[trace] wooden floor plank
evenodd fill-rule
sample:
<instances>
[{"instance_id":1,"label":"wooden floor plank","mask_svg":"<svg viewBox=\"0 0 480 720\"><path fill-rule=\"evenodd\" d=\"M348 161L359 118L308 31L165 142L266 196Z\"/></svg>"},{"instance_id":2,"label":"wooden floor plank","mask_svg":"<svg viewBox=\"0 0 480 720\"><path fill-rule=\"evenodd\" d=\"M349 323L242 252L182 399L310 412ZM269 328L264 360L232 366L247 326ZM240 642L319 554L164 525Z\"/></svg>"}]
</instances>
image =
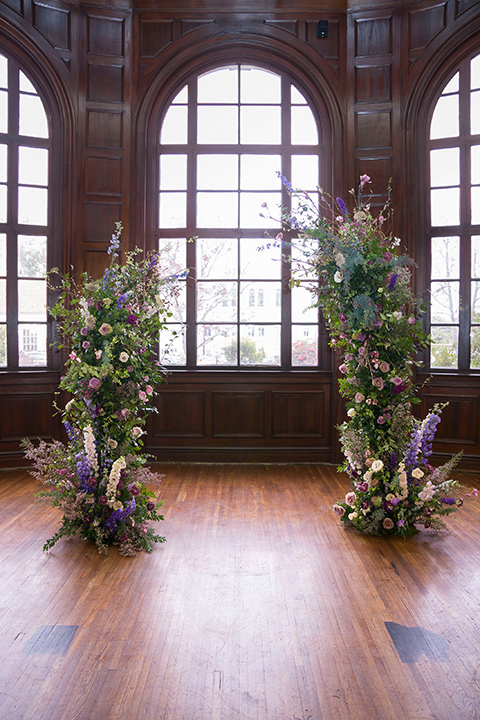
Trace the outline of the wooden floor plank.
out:
<instances>
[{"instance_id":1,"label":"wooden floor plank","mask_svg":"<svg viewBox=\"0 0 480 720\"><path fill-rule=\"evenodd\" d=\"M448 522L449 534L435 535L424 532L408 540L366 537L342 527L329 508L349 487L348 480L329 466L169 465L154 468L166 476L161 486L166 520L158 526L168 543L157 546L152 554L122 559L114 548L108 557L100 556L94 547L76 538L62 541L48 554L41 553L43 542L57 529L58 511L32 502L39 485L22 470L0 472L0 707L7 720L345 720L480 720L480 500L473 500ZM480 484L480 475L458 473L468 487Z\"/></svg>"}]
</instances>

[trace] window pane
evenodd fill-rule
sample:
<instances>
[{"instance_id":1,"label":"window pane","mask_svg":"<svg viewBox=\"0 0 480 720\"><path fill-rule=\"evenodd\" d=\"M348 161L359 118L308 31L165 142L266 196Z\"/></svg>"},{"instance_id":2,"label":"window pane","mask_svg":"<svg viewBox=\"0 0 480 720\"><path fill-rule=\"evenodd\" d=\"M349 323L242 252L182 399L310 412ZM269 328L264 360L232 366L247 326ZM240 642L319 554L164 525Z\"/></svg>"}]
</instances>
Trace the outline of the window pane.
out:
<instances>
[{"instance_id":1,"label":"window pane","mask_svg":"<svg viewBox=\"0 0 480 720\"><path fill-rule=\"evenodd\" d=\"M19 129L20 135L24 135L33 137L48 138L48 123L43 104L39 96L20 94L19 99Z\"/></svg>"},{"instance_id":2,"label":"window pane","mask_svg":"<svg viewBox=\"0 0 480 720\"><path fill-rule=\"evenodd\" d=\"M208 365L228 366L237 365L237 325L211 325L199 324L197 327L197 365L201 366Z\"/></svg>"},{"instance_id":3,"label":"window pane","mask_svg":"<svg viewBox=\"0 0 480 720\"><path fill-rule=\"evenodd\" d=\"M8 133L8 95L6 91L0 91L0 133Z\"/></svg>"},{"instance_id":4,"label":"window pane","mask_svg":"<svg viewBox=\"0 0 480 720\"><path fill-rule=\"evenodd\" d=\"M6 325L1 324L0 327L0 366L4 367L7 363L7 354L6 331Z\"/></svg>"},{"instance_id":5,"label":"window pane","mask_svg":"<svg viewBox=\"0 0 480 720\"><path fill-rule=\"evenodd\" d=\"M19 363L20 367L31 366L44 366L47 364L46 341L46 324L19 324L18 329Z\"/></svg>"},{"instance_id":6,"label":"window pane","mask_svg":"<svg viewBox=\"0 0 480 720\"><path fill-rule=\"evenodd\" d=\"M7 222L7 185L0 185L0 222L4 223Z\"/></svg>"},{"instance_id":7,"label":"window pane","mask_svg":"<svg viewBox=\"0 0 480 720\"><path fill-rule=\"evenodd\" d=\"M432 238L431 247L431 279L452 279L459 278L460 268L460 241L459 237L441 237L437 238Z\"/></svg>"},{"instance_id":8,"label":"window pane","mask_svg":"<svg viewBox=\"0 0 480 720\"><path fill-rule=\"evenodd\" d=\"M187 103L188 101L188 87L186 84L177 94L173 100L172 99L172 104Z\"/></svg>"},{"instance_id":9,"label":"window pane","mask_svg":"<svg viewBox=\"0 0 480 720\"><path fill-rule=\"evenodd\" d=\"M306 106L292 106L291 111L291 140L292 144L305 145L314 145L318 144L318 134L316 122L310 107Z\"/></svg>"},{"instance_id":10,"label":"window pane","mask_svg":"<svg viewBox=\"0 0 480 720\"><path fill-rule=\"evenodd\" d=\"M314 366L318 364L318 325L294 325L292 328L292 366Z\"/></svg>"},{"instance_id":11,"label":"window pane","mask_svg":"<svg viewBox=\"0 0 480 720\"><path fill-rule=\"evenodd\" d=\"M197 123L198 143L203 144L236 144L238 141L238 108L235 106L220 106L199 106L197 110Z\"/></svg>"},{"instance_id":12,"label":"window pane","mask_svg":"<svg viewBox=\"0 0 480 720\"><path fill-rule=\"evenodd\" d=\"M430 155L431 181L431 187L436 187L458 185L460 181L460 152L459 148L449 148L443 149L431 150Z\"/></svg>"},{"instance_id":13,"label":"window pane","mask_svg":"<svg viewBox=\"0 0 480 720\"><path fill-rule=\"evenodd\" d=\"M181 324L169 324L168 327L163 329L160 334L159 358L162 365L186 365L185 334Z\"/></svg>"},{"instance_id":14,"label":"window pane","mask_svg":"<svg viewBox=\"0 0 480 720\"><path fill-rule=\"evenodd\" d=\"M47 189L28 187L18 187L18 222L25 224L47 226L47 212L48 194Z\"/></svg>"},{"instance_id":15,"label":"window pane","mask_svg":"<svg viewBox=\"0 0 480 720\"><path fill-rule=\"evenodd\" d=\"M281 248L265 248L265 239L242 238L240 241L240 276L245 279L280 279L281 275Z\"/></svg>"},{"instance_id":16,"label":"window pane","mask_svg":"<svg viewBox=\"0 0 480 720\"><path fill-rule=\"evenodd\" d=\"M480 236L472 236L471 253L471 257L472 277L476 278L480 278Z\"/></svg>"},{"instance_id":17,"label":"window pane","mask_svg":"<svg viewBox=\"0 0 480 720\"><path fill-rule=\"evenodd\" d=\"M173 275L182 272L186 269L186 242L185 238L162 238L159 242L159 248L161 252L160 265L162 275Z\"/></svg>"},{"instance_id":18,"label":"window pane","mask_svg":"<svg viewBox=\"0 0 480 720\"><path fill-rule=\"evenodd\" d=\"M188 140L188 110L187 106L174 105L169 107L163 122L160 137L161 144L186 144Z\"/></svg>"},{"instance_id":19,"label":"window pane","mask_svg":"<svg viewBox=\"0 0 480 720\"><path fill-rule=\"evenodd\" d=\"M431 190L431 222L433 226L454 226L460 224L460 193L459 188L448 188L450 189Z\"/></svg>"},{"instance_id":20,"label":"window pane","mask_svg":"<svg viewBox=\"0 0 480 720\"><path fill-rule=\"evenodd\" d=\"M241 116L240 137L240 142L244 144L251 144L278 145L281 141L281 108L276 106L259 106L242 106L240 109Z\"/></svg>"},{"instance_id":21,"label":"window pane","mask_svg":"<svg viewBox=\"0 0 480 720\"><path fill-rule=\"evenodd\" d=\"M303 285L292 287L292 322L314 322L318 321L318 308L314 307L311 307L315 299L312 295L304 283Z\"/></svg>"},{"instance_id":22,"label":"window pane","mask_svg":"<svg viewBox=\"0 0 480 720\"><path fill-rule=\"evenodd\" d=\"M291 253L292 267L301 271L305 278L309 280L317 280L318 274L312 264L308 262L309 257L314 258L318 242L314 239L305 238L304 240L294 239L291 249ZM308 258L305 263L304 258Z\"/></svg>"},{"instance_id":23,"label":"window pane","mask_svg":"<svg viewBox=\"0 0 480 720\"><path fill-rule=\"evenodd\" d=\"M317 188L319 180L319 159L318 155L293 155L291 159L292 166L291 181L294 188L300 188L306 191L311 191Z\"/></svg>"},{"instance_id":24,"label":"window pane","mask_svg":"<svg viewBox=\"0 0 480 720\"><path fill-rule=\"evenodd\" d=\"M299 91L296 87L292 85L291 88L291 103L294 104L307 104L307 102L305 98Z\"/></svg>"},{"instance_id":25,"label":"window pane","mask_svg":"<svg viewBox=\"0 0 480 720\"><path fill-rule=\"evenodd\" d=\"M0 322L6 322L7 318L6 311L6 278L0 278Z\"/></svg>"},{"instance_id":26,"label":"window pane","mask_svg":"<svg viewBox=\"0 0 480 720\"><path fill-rule=\"evenodd\" d=\"M179 154L171 155L162 154L160 158L160 190L187 190L187 156Z\"/></svg>"},{"instance_id":27,"label":"window pane","mask_svg":"<svg viewBox=\"0 0 480 720\"><path fill-rule=\"evenodd\" d=\"M228 281L220 282L208 282L200 281L196 283L197 299L197 320L203 322L229 322L236 321L237 317L237 283Z\"/></svg>"},{"instance_id":28,"label":"window pane","mask_svg":"<svg viewBox=\"0 0 480 720\"><path fill-rule=\"evenodd\" d=\"M471 81L470 85L471 89L480 89L480 55L478 55L472 59L470 65Z\"/></svg>"},{"instance_id":29,"label":"window pane","mask_svg":"<svg viewBox=\"0 0 480 720\"><path fill-rule=\"evenodd\" d=\"M258 103L279 104L281 101L281 80L280 76L268 71L257 68L241 66L241 92L240 99L242 103Z\"/></svg>"},{"instance_id":30,"label":"window pane","mask_svg":"<svg viewBox=\"0 0 480 720\"><path fill-rule=\"evenodd\" d=\"M444 89L442 94L454 93L459 91L459 73L457 72L447 84Z\"/></svg>"},{"instance_id":31,"label":"window pane","mask_svg":"<svg viewBox=\"0 0 480 720\"><path fill-rule=\"evenodd\" d=\"M430 350L431 358L430 365L434 368L457 368L458 364L458 327L437 327L431 327L431 332L432 342Z\"/></svg>"},{"instance_id":32,"label":"window pane","mask_svg":"<svg viewBox=\"0 0 480 720\"><path fill-rule=\"evenodd\" d=\"M450 137L457 137L459 134L459 99L457 94L450 96L441 96L436 105L432 118L430 132L430 138L434 139Z\"/></svg>"},{"instance_id":33,"label":"window pane","mask_svg":"<svg viewBox=\"0 0 480 720\"><path fill-rule=\"evenodd\" d=\"M471 108L470 112L471 128L471 135L480 133L480 91L476 91L471 93Z\"/></svg>"},{"instance_id":34,"label":"window pane","mask_svg":"<svg viewBox=\"0 0 480 720\"><path fill-rule=\"evenodd\" d=\"M470 357L471 355L471 367L474 369L480 369L480 326L475 326L471 328L470 342L471 346Z\"/></svg>"},{"instance_id":35,"label":"window pane","mask_svg":"<svg viewBox=\"0 0 480 720\"><path fill-rule=\"evenodd\" d=\"M7 182L7 146L3 144L0 144L0 182L4 183Z\"/></svg>"},{"instance_id":36,"label":"window pane","mask_svg":"<svg viewBox=\"0 0 480 720\"><path fill-rule=\"evenodd\" d=\"M277 291L281 289L281 284L276 282L240 282L240 322L279 322L281 318L281 308L277 303Z\"/></svg>"},{"instance_id":37,"label":"window pane","mask_svg":"<svg viewBox=\"0 0 480 720\"><path fill-rule=\"evenodd\" d=\"M159 200L160 204L159 221L160 228L182 228L186 227L186 193L180 192L161 192Z\"/></svg>"},{"instance_id":38,"label":"window pane","mask_svg":"<svg viewBox=\"0 0 480 720\"><path fill-rule=\"evenodd\" d=\"M238 226L238 194L230 192L223 193L205 192L199 192L197 195L197 227L202 228L229 228L236 229Z\"/></svg>"},{"instance_id":39,"label":"window pane","mask_svg":"<svg viewBox=\"0 0 480 720\"><path fill-rule=\"evenodd\" d=\"M472 323L480 323L480 281L472 281L471 286L471 297L472 319Z\"/></svg>"},{"instance_id":40,"label":"window pane","mask_svg":"<svg viewBox=\"0 0 480 720\"><path fill-rule=\"evenodd\" d=\"M238 190L238 155L214 154L203 155L197 155L197 188L200 190Z\"/></svg>"},{"instance_id":41,"label":"window pane","mask_svg":"<svg viewBox=\"0 0 480 720\"><path fill-rule=\"evenodd\" d=\"M280 365L280 325L240 325L240 364L244 366L261 365L272 365L276 366Z\"/></svg>"},{"instance_id":42,"label":"window pane","mask_svg":"<svg viewBox=\"0 0 480 720\"><path fill-rule=\"evenodd\" d=\"M19 88L21 92L31 93L35 95L37 94L37 90L27 76L21 71L19 73Z\"/></svg>"},{"instance_id":43,"label":"window pane","mask_svg":"<svg viewBox=\"0 0 480 720\"><path fill-rule=\"evenodd\" d=\"M6 57L0 54L0 88L8 88L8 61Z\"/></svg>"},{"instance_id":44,"label":"window pane","mask_svg":"<svg viewBox=\"0 0 480 720\"><path fill-rule=\"evenodd\" d=\"M240 219L241 227L248 228L265 228L280 227L281 221L275 221L268 217L260 217L266 213L262 205L266 203L271 211L274 211L280 217L281 193L270 193L266 192L260 193L247 193L243 192L240 197Z\"/></svg>"},{"instance_id":45,"label":"window pane","mask_svg":"<svg viewBox=\"0 0 480 720\"><path fill-rule=\"evenodd\" d=\"M459 306L459 282L453 281L449 282L431 282L431 323L454 323L458 322Z\"/></svg>"},{"instance_id":46,"label":"window pane","mask_svg":"<svg viewBox=\"0 0 480 720\"><path fill-rule=\"evenodd\" d=\"M237 277L238 256L236 239L209 239L197 238L197 279L224 279Z\"/></svg>"},{"instance_id":47,"label":"window pane","mask_svg":"<svg viewBox=\"0 0 480 720\"><path fill-rule=\"evenodd\" d=\"M41 148L21 147L19 149L19 182L23 184L48 186L48 150Z\"/></svg>"},{"instance_id":48,"label":"window pane","mask_svg":"<svg viewBox=\"0 0 480 720\"><path fill-rule=\"evenodd\" d=\"M6 276L6 236L3 232L0 236L0 276Z\"/></svg>"},{"instance_id":49,"label":"window pane","mask_svg":"<svg viewBox=\"0 0 480 720\"><path fill-rule=\"evenodd\" d=\"M46 320L46 282L39 280L18 280L18 316L20 321L27 322L40 322Z\"/></svg>"},{"instance_id":50,"label":"window pane","mask_svg":"<svg viewBox=\"0 0 480 720\"><path fill-rule=\"evenodd\" d=\"M18 236L18 275L21 277L28 277L45 278L47 270L47 238L35 236Z\"/></svg>"},{"instance_id":51,"label":"window pane","mask_svg":"<svg viewBox=\"0 0 480 720\"><path fill-rule=\"evenodd\" d=\"M480 224L480 187L476 186L471 188L471 220L472 224Z\"/></svg>"},{"instance_id":52,"label":"window pane","mask_svg":"<svg viewBox=\"0 0 480 720\"><path fill-rule=\"evenodd\" d=\"M480 145L476 145L471 147L471 180L472 184L480 184Z\"/></svg>"},{"instance_id":53,"label":"window pane","mask_svg":"<svg viewBox=\"0 0 480 720\"><path fill-rule=\"evenodd\" d=\"M281 188L281 181L277 173L281 170L281 157L278 155L241 155L241 163L240 186L242 190L276 190Z\"/></svg>"},{"instance_id":54,"label":"window pane","mask_svg":"<svg viewBox=\"0 0 480 720\"><path fill-rule=\"evenodd\" d=\"M237 66L231 66L218 69L199 76L197 85L198 103L238 103L238 71Z\"/></svg>"}]
</instances>

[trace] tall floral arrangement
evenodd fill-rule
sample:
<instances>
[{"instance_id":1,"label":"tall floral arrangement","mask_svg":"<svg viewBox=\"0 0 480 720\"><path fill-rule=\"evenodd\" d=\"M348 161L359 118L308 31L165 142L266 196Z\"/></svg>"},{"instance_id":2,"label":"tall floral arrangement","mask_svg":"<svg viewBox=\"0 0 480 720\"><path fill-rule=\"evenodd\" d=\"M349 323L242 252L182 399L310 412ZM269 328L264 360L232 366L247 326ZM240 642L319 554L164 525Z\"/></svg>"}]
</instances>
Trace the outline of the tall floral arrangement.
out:
<instances>
[{"instance_id":1,"label":"tall floral arrangement","mask_svg":"<svg viewBox=\"0 0 480 720\"><path fill-rule=\"evenodd\" d=\"M60 529L44 544L44 550L51 548L60 538L78 533L83 539L95 541L100 552L106 553L110 545L117 545L121 554L132 555L141 550L151 552L154 543L164 541L148 523L163 520L160 510L162 503L147 486L159 483L162 477L146 468L147 457L141 453L146 416L154 410L155 389L164 377L164 370L155 359L154 347L170 313L168 304L178 292L177 276L164 276L159 253L139 260L139 249L128 253L123 264L119 260L121 226L118 222L108 250L112 260L101 278L94 281L86 272L77 279L70 274L62 275L58 286L52 280L59 275L57 268L50 272L50 284L59 297L50 313L57 322L62 341L56 345L68 353L60 387L70 398L61 413L68 438L68 444L24 441L26 457L33 463L32 474L49 487L38 495L61 509L63 515Z\"/></svg>"},{"instance_id":2,"label":"tall floral arrangement","mask_svg":"<svg viewBox=\"0 0 480 720\"><path fill-rule=\"evenodd\" d=\"M391 213L389 203L375 216L364 190L371 178L361 175L358 191L351 190L353 211L340 196L332 203L320 189L321 206L317 206L308 193L295 189L283 178L297 210L284 213L284 224L292 233L298 261L292 269L293 285L312 275L317 279L311 286L315 305L321 307L333 346L341 357L339 389L346 402L348 420L338 428L346 463L339 469L348 471L354 488L332 508L342 521L366 533L410 535L420 526L442 528L441 517L454 511L463 501L452 493L458 484L449 476L459 456L437 469L429 463L434 435L443 409L436 405L424 420L417 420L411 412L412 403L418 402L413 377L417 351L428 345L428 339L421 327L421 315L425 307L413 294L411 284L413 263L408 255L400 251L400 240L389 231Z\"/></svg>"}]
</instances>

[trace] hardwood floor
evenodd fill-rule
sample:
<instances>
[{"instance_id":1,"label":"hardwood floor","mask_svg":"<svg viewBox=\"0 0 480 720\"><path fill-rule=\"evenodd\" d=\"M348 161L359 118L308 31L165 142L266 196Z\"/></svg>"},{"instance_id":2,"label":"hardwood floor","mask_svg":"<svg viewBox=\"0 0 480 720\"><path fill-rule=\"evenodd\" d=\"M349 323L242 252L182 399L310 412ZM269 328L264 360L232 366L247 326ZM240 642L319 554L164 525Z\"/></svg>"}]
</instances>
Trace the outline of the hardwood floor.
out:
<instances>
[{"instance_id":1,"label":"hardwood floor","mask_svg":"<svg viewBox=\"0 0 480 720\"><path fill-rule=\"evenodd\" d=\"M79 539L63 540L48 554L41 553L43 542L57 529L58 512L31 501L38 486L24 471L0 472L0 718L7 720L470 720L480 719L480 498L471 500L449 523L449 535L420 534L409 540L368 538L344 529L329 510L350 484L330 466L288 466L170 465L154 467L167 475L162 484L166 519L159 527L168 540L151 554L123 559L113 549L107 558ZM467 487L480 486L480 475L458 474Z\"/></svg>"}]
</instances>

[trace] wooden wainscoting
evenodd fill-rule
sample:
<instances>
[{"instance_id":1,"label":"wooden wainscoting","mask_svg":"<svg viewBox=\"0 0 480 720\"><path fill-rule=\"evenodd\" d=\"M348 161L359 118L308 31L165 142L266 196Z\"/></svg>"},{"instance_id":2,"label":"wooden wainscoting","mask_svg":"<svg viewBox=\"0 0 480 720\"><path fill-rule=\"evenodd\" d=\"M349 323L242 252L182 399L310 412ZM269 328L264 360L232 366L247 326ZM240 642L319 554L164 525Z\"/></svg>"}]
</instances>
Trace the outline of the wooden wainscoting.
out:
<instances>
[{"instance_id":1,"label":"wooden wainscoting","mask_svg":"<svg viewBox=\"0 0 480 720\"><path fill-rule=\"evenodd\" d=\"M323 372L218 372L175 372L168 377L168 383L160 387L157 399L158 413L149 420L146 450L161 460L181 461L308 462L332 462L332 447L336 442L331 373Z\"/></svg>"},{"instance_id":2,"label":"wooden wainscoting","mask_svg":"<svg viewBox=\"0 0 480 720\"><path fill-rule=\"evenodd\" d=\"M0 472L0 574L2 611L0 625L0 703L2 719L16 720L421 720L478 720L480 703L480 635L479 616L480 499L469 500L457 515L447 519L449 534L436 536L425 531L408 540L366 537L343 527L329 508L350 487L346 477L325 466L161 465L154 468L167 474L161 486L165 518L158 528L168 539L148 556L120 557L114 548L106 558L81 539L62 540L49 554L42 554L42 544L58 527L59 511L32 502L39 485L21 470ZM458 474L469 487L480 484L480 475Z\"/></svg>"}]
</instances>

